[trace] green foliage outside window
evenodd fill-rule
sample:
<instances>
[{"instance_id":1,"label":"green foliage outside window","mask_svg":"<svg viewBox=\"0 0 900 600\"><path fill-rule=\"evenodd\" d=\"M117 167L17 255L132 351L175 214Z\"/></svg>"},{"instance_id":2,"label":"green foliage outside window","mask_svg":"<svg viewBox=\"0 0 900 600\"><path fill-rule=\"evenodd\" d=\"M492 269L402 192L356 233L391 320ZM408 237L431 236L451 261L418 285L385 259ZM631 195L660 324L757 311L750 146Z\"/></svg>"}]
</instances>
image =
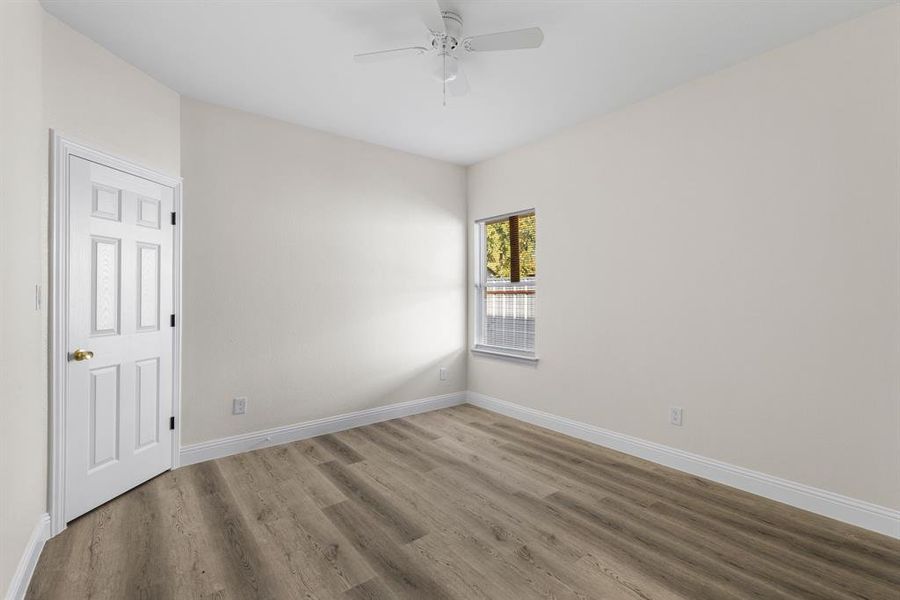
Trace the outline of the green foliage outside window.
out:
<instances>
[{"instance_id":1,"label":"green foliage outside window","mask_svg":"<svg viewBox=\"0 0 900 600\"><path fill-rule=\"evenodd\" d=\"M485 224L486 258L486 266L490 277L510 280L511 253L509 221L505 219ZM527 215L519 215L520 268L522 279L536 277L535 247L536 237L536 219L534 213Z\"/></svg>"}]
</instances>

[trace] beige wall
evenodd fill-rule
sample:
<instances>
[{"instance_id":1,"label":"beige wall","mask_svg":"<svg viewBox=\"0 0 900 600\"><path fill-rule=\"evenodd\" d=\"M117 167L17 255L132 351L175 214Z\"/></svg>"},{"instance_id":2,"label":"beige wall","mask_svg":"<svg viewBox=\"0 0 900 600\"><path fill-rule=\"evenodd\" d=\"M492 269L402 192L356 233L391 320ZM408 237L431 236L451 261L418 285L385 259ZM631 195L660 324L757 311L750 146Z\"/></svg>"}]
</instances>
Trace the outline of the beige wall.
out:
<instances>
[{"instance_id":1,"label":"beige wall","mask_svg":"<svg viewBox=\"0 0 900 600\"><path fill-rule=\"evenodd\" d=\"M4 412L0 424L0 519L0 591L5 591L40 515L46 511L48 405L47 400L48 128L53 128L81 142L175 176L180 170L180 96L46 13L37 2L1 0L0 5L0 221L0 266L2 277L0 292L0 379ZM43 285L42 310L35 310L35 284Z\"/></svg>"},{"instance_id":2,"label":"beige wall","mask_svg":"<svg viewBox=\"0 0 900 600\"><path fill-rule=\"evenodd\" d=\"M0 423L0 594L5 592L40 515L45 512L47 435L46 313L35 308L35 285L46 283L46 167L47 137L43 129L41 106L41 43L42 11L37 2L13 2L2 0L0 4L0 274L0 402L3 406Z\"/></svg>"},{"instance_id":3,"label":"beige wall","mask_svg":"<svg viewBox=\"0 0 900 600\"><path fill-rule=\"evenodd\" d=\"M465 389L465 170L451 165L184 98L182 105L182 171L185 179L184 282L183 443L191 443ZM246 416L231 416L231 403L235 395L250 398ZM449 380L439 381L439 367L449 368Z\"/></svg>"},{"instance_id":4,"label":"beige wall","mask_svg":"<svg viewBox=\"0 0 900 600\"><path fill-rule=\"evenodd\" d=\"M46 124L60 133L87 145L173 176L180 175L180 100L178 94L114 55L51 15L44 13L43 74Z\"/></svg>"},{"instance_id":5,"label":"beige wall","mask_svg":"<svg viewBox=\"0 0 900 600\"><path fill-rule=\"evenodd\" d=\"M478 356L469 358L470 390L893 508L900 508L900 138L898 79L900 72L900 8L892 6L469 169L469 220L536 206L538 226L537 368ZM668 425L669 406L685 407L683 428Z\"/></svg>"}]
</instances>

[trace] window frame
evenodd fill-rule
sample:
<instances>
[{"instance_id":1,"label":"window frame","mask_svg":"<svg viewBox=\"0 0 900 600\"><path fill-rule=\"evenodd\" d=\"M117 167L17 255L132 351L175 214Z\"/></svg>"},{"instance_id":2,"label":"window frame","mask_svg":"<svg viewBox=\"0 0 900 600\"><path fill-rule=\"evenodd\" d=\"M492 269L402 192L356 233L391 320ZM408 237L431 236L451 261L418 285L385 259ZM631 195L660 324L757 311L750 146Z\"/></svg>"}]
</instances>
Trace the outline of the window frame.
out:
<instances>
[{"instance_id":1,"label":"window frame","mask_svg":"<svg viewBox=\"0 0 900 600\"><path fill-rule=\"evenodd\" d=\"M488 277L486 263L486 224L504 220L512 216L520 216L534 214L537 218L537 211L533 208L520 210L474 220L474 284L473 296L476 309L473 322L473 342L470 349L472 353L485 356L533 363L537 363L539 359L537 354L538 344L537 336L535 330L535 338L534 349L530 351L521 350L500 346L487 345L482 342L485 308L484 290ZM534 279L535 293L535 316L537 313L537 284L538 278L536 274Z\"/></svg>"}]
</instances>

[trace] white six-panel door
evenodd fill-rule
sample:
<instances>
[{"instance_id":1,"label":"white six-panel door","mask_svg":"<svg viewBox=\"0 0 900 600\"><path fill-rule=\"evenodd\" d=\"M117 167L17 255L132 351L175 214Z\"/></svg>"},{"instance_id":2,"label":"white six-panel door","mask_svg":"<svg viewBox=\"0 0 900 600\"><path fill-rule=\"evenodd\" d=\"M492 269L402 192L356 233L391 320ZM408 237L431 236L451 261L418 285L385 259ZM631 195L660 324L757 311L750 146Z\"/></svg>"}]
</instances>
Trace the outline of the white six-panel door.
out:
<instances>
[{"instance_id":1,"label":"white six-panel door","mask_svg":"<svg viewBox=\"0 0 900 600\"><path fill-rule=\"evenodd\" d=\"M65 423L65 518L66 522L172 467L172 433L168 425L173 412L173 335L169 317L173 312L173 227L169 218L173 207L173 189L75 156L70 156L68 184L69 209L68 312L68 351Z\"/></svg>"}]
</instances>

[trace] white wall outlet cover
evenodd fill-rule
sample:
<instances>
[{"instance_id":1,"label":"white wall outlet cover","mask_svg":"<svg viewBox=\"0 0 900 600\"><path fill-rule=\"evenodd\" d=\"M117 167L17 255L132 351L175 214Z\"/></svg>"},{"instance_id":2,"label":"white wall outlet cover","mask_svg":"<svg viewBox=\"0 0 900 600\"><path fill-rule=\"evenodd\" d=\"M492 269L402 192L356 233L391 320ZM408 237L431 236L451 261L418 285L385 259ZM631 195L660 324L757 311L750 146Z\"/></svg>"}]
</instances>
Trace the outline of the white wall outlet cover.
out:
<instances>
[{"instance_id":1,"label":"white wall outlet cover","mask_svg":"<svg viewBox=\"0 0 900 600\"><path fill-rule=\"evenodd\" d=\"M448 372L446 368L440 368L439 372L439 376L441 381L446 381L448 377Z\"/></svg>"},{"instance_id":2,"label":"white wall outlet cover","mask_svg":"<svg viewBox=\"0 0 900 600\"><path fill-rule=\"evenodd\" d=\"M683 426L683 408L679 407L670 407L670 423L677 426Z\"/></svg>"},{"instance_id":3,"label":"white wall outlet cover","mask_svg":"<svg viewBox=\"0 0 900 600\"><path fill-rule=\"evenodd\" d=\"M247 397L237 397L233 399L232 415L241 415L246 413L247 403Z\"/></svg>"}]
</instances>

